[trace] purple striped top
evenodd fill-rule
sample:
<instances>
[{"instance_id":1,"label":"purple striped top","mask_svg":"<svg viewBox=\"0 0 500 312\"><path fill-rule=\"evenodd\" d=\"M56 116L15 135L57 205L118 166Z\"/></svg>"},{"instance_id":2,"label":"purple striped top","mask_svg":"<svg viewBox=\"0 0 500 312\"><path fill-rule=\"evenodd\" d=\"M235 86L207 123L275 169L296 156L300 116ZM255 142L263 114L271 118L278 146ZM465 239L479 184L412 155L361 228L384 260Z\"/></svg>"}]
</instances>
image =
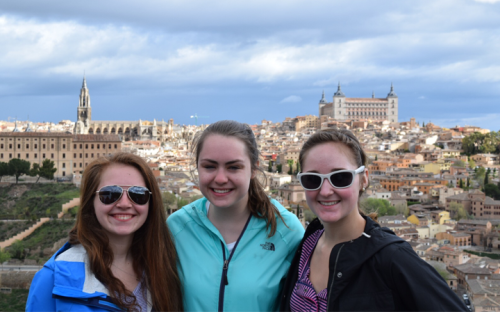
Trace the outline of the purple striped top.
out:
<instances>
[{"instance_id":1,"label":"purple striped top","mask_svg":"<svg viewBox=\"0 0 500 312\"><path fill-rule=\"evenodd\" d=\"M299 277L296 283L290 299L290 305L291 311L313 311L320 312L327 311L327 291L326 287L317 294L309 278L310 272L310 260L316 245L324 230L318 230L308 237L305 241L302 248L299 265L298 272Z\"/></svg>"}]
</instances>

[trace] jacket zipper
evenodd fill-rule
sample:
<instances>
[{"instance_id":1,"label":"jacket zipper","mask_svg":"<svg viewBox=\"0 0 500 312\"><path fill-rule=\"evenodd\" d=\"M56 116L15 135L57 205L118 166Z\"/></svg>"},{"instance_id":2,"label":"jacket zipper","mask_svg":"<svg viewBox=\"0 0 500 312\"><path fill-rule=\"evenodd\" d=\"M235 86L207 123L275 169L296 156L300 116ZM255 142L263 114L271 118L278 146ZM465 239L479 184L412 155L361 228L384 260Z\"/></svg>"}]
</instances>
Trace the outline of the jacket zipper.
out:
<instances>
[{"instance_id":1,"label":"jacket zipper","mask_svg":"<svg viewBox=\"0 0 500 312\"><path fill-rule=\"evenodd\" d=\"M330 305L330 301L331 295L333 291L333 287L335 279L335 276L337 264L339 257L341 251L345 244L343 244L339 249L335 262L333 275L332 276L332 280L330 286L330 288L328 292L327 309L327 311Z\"/></svg>"},{"instance_id":2,"label":"jacket zipper","mask_svg":"<svg viewBox=\"0 0 500 312\"><path fill-rule=\"evenodd\" d=\"M223 255L223 267L221 281L220 285L219 298L218 311L221 312L223 311L224 296L225 288L229 283L228 282L228 278L227 276L229 263L237 247L239 242L243 235L247 227L252 216L251 213L245 225L230 254L228 259L226 261L225 247L226 249L225 243L221 240L221 244Z\"/></svg>"}]
</instances>

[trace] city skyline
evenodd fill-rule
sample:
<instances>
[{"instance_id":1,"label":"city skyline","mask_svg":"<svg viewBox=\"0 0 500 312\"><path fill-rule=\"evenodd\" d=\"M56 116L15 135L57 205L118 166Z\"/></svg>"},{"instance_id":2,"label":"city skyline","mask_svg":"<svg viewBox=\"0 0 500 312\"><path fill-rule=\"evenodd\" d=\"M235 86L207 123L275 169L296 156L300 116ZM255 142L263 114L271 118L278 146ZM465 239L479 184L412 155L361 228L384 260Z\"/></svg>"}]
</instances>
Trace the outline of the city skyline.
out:
<instances>
[{"instance_id":1,"label":"city skyline","mask_svg":"<svg viewBox=\"0 0 500 312\"><path fill-rule=\"evenodd\" d=\"M500 25L500 2L495 0L421 1L414 3L387 1L382 5L366 1L352 3L348 1L317 1L230 3L214 0L209 6L202 1L168 2L149 1L139 4L132 1L72 3L55 0L42 4L32 0L23 4L9 0L0 2L0 44L8 49L0 50L0 120L16 117L20 120L46 121L75 120L82 77L86 75L92 101L93 120L133 120L174 119L175 124L195 124L192 114L200 116L198 124L229 118L256 125L264 118L278 123L288 117L318 114L318 103L324 90L327 101L331 100L339 82L347 97L385 97L392 82L399 99L399 121L407 121L414 116L418 122L431 122L444 127L469 124L498 131L500 87L498 72L500 64L498 32Z\"/></svg>"}]
</instances>

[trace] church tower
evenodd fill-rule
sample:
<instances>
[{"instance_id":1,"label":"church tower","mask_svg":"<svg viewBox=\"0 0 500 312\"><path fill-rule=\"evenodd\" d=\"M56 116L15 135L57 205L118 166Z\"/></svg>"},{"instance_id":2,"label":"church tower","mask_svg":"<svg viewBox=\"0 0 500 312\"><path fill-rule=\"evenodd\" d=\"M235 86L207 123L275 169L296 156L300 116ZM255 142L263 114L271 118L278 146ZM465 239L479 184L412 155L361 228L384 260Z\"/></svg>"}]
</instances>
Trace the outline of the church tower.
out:
<instances>
[{"instance_id":1,"label":"church tower","mask_svg":"<svg viewBox=\"0 0 500 312\"><path fill-rule=\"evenodd\" d=\"M86 79L84 76L83 80L82 87L80 92L79 103L77 110L77 121L75 125L74 134L88 134L91 118L91 111L89 91L86 83Z\"/></svg>"},{"instance_id":2,"label":"church tower","mask_svg":"<svg viewBox=\"0 0 500 312\"><path fill-rule=\"evenodd\" d=\"M388 114L387 119L391 122L398 122L398 97L394 91L394 88L392 82L391 84L391 88L389 94L387 95L388 105Z\"/></svg>"},{"instance_id":3,"label":"church tower","mask_svg":"<svg viewBox=\"0 0 500 312\"><path fill-rule=\"evenodd\" d=\"M345 115L346 107L346 97L341 88L340 82L339 81L337 92L334 93L332 105L332 112L331 117L336 119L337 120L345 120L346 118L346 113Z\"/></svg>"}]
</instances>

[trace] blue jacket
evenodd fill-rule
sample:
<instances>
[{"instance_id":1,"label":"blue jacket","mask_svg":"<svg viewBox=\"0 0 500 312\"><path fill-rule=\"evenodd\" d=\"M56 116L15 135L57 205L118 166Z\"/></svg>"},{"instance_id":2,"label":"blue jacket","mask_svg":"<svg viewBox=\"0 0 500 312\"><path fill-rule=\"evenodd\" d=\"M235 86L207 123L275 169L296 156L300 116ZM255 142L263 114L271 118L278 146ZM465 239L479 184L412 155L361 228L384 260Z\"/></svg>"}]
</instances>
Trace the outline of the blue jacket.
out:
<instances>
[{"instance_id":1,"label":"blue jacket","mask_svg":"<svg viewBox=\"0 0 500 312\"><path fill-rule=\"evenodd\" d=\"M39 272L37 272L31 284L26 307L26 311L121 311L120 308L111 302L108 291L104 285L99 281L91 271L86 251L82 245L71 245L67 242L60 250L55 253ZM152 308L148 306L148 312Z\"/></svg>"},{"instance_id":2,"label":"blue jacket","mask_svg":"<svg viewBox=\"0 0 500 312\"><path fill-rule=\"evenodd\" d=\"M278 224L276 234L269 239L266 227L266 220L252 216L238 244L230 261L226 267L227 277L223 276L224 260L229 258L229 252L221 234L209 220L207 216L206 207L207 199L203 198L184 207L170 216L167 221L174 238L179 259L178 269L183 287L184 307L186 311L215 311L219 310L232 311L277 311L279 307L279 295L294 254L304 233L304 228L295 215L288 211L276 201L271 201L278 208L287 226L277 217Z\"/></svg>"}]
</instances>

